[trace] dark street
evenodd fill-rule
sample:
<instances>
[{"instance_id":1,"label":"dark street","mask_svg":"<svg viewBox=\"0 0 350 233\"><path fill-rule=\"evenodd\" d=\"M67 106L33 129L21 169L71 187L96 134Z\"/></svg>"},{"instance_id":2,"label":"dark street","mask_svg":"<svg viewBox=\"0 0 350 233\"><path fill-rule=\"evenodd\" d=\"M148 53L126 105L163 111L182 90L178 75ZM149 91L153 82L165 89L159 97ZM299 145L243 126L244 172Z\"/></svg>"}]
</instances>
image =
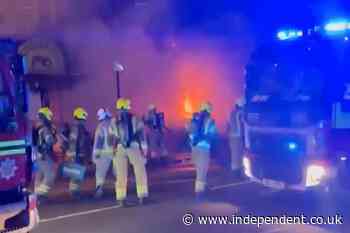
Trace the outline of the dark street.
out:
<instances>
[{"instance_id":1,"label":"dark street","mask_svg":"<svg viewBox=\"0 0 350 233\"><path fill-rule=\"evenodd\" d=\"M248 181L234 179L228 171L214 169L210 175L210 190L206 199L200 202L196 201L193 194L194 172L187 168L178 170L178 175L172 175L167 178L166 171L162 178L151 185L151 202L144 206L136 206L134 184L130 184L129 196L130 208L120 208L113 198L111 191L101 200L94 200L86 196L82 201L77 202L67 199L57 200L44 204L40 208L41 222L34 233L43 233L47 232L54 233L68 232L77 233L91 233L95 232L112 233L130 233L140 231L147 233L180 232L224 232L253 233L257 232L266 233L291 233L298 232L303 233L346 232L348 206L342 203L341 208L332 203L333 209L326 211L321 204L330 204L311 201L306 194L287 192L281 193L273 191ZM254 225L200 225L195 222L190 226L185 226L182 221L184 215L190 212L194 216L230 216L235 213L239 207L238 215L245 216L249 214L256 216L281 216L286 213L290 216L297 216L303 214L307 216L328 216L339 214L344 215L345 225L340 226L330 225L315 226L309 225L266 225L258 227ZM112 183L110 179L109 187Z\"/></svg>"}]
</instances>

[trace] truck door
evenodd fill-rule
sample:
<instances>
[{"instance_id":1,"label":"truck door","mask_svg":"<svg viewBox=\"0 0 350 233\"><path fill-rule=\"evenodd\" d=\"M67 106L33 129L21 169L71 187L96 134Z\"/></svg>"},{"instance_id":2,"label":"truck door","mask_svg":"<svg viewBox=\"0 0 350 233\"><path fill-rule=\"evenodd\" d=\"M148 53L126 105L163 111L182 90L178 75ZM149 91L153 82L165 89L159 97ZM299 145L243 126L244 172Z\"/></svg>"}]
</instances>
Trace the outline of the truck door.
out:
<instances>
[{"instance_id":1,"label":"truck door","mask_svg":"<svg viewBox=\"0 0 350 233\"><path fill-rule=\"evenodd\" d=\"M28 181L28 169L32 169L28 165L28 161L30 161L29 153L27 153L28 149L25 130L26 126L26 121L20 117L20 114L16 114L15 88L16 82L14 77L11 72L10 66L4 61L0 60L0 190L6 190L15 188L19 186L24 186Z\"/></svg>"},{"instance_id":2,"label":"truck door","mask_svg":"<svg viewBox=\"0 0 350 233\"><path fill-rule=\"evenodd\" d=\"M7 130L9 126L8 124L11 117L13 117L13 100L11 95L9 95L9 89L7 84L5 81L4 75L2 70L0 70L0 129L1 131L5 131Z\"/></svg>"}]
</instances>

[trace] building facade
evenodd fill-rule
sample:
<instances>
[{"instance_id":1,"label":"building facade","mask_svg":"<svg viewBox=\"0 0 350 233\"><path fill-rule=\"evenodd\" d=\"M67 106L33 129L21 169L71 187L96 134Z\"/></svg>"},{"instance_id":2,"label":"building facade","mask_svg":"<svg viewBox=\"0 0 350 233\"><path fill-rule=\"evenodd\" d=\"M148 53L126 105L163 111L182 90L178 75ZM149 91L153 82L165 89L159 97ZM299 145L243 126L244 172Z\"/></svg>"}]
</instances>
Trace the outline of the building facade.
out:
<instances>
[{"instance_id":1,"label":"building facade","mask_svg":"<svg viewBox=\"0 0 350 233\"><path fill-rule=\"evenodd\" d=\"M42 28L51 27L57 23L58 15L59 11L57 1L55 0L2 0L0 3L0 25L1 29L0 34L1 37L17 37L21 38L26 37L31 35Z\"/></svg>"}]
</instances>

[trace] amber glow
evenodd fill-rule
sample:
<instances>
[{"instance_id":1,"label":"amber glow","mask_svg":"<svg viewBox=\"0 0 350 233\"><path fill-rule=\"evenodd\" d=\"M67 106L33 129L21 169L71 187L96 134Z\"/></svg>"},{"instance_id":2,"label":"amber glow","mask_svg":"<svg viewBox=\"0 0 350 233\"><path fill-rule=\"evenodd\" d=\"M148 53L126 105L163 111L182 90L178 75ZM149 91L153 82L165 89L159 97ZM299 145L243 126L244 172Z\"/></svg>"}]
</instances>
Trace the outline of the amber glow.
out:
<instances>
[{"instance_id":1,"label":"amber glow","mask_svg":"<svg viewBox=\"0 0 350 233\"><path fill-rule=\"evenodd\" d=\"M184 110L185 118L187 118L187 119L191 117L194 112L194 110L190 99L189 96L186 96L184 102Z\"/></svg>"},{"instance_id":2,"label":"amber glow","mask_svg":"<svg viewBox=\"0 0 350 233\"><path fill-rule=\"evenodd\" d=\"M114 77L112 67L113 61L117 60L125 67L125 71L120 74L122 96L132 99L132 111L139 116L145 114L148 104L155 104L160 111L165 112L166 123L169 128L182 129L194 112L198 111L200 104L205 101L210 101L213 105L213 116L220 129L224 129L235 99L239 94L243 72L241 62L232 61L232 55L219 47L218 43L206 42L199 43L197 39L193 42L187 39L179 42L175 50L171 53L161 53L153 47L152 41L143 35L144 31L136 29L121 31L120 43L116 43L113 38L109 36L107 29L97 22L93 22L89 28L96 28L92 32L83 30L79 34L79 40L77 40L77 31L65 34L65 42L73 48L79 48L79 70L84 74L89 74L89 77L81 77L82 81L75 83L74 91L69 89L63 90L61 94L53 99L53 103L58 103L59 107L63 112L62 117L64 121L71 121L71 111L77 106L84 106L91 116L88 121L92 130L96 124L95 114L98 108L107 107L114 111L116 96L116 81ZM81 49L81 38L85 38L89 43ZM97 46L102 37L106 46ZM130 52L130 48L138 52L137 56ZM101 57L96 57L95 54L105 54ZM118 55L113 52L118 50Z\"/></svg>"},{"instance_id":3,"label":"amber glow","mask_svg":"<svg viewBox=\"0 0 350 233\"><path fill-rule=\"evenodd\" d=\"M220 127L223 127L232 108L235 94L233 82L229 79L233 79L231 67L227 65L218 53L210 49L206 50L197 51L198 54L186 53L182 53L178 58L174 68L175 79L177 82L177 88L179 92L176 97L179 104L178 113L175 119L176 122L183 121L187 119L190 119L193 113L199 110L201 103L208 101L213 104L213 116Z\"/></svg>"}]
</instances>

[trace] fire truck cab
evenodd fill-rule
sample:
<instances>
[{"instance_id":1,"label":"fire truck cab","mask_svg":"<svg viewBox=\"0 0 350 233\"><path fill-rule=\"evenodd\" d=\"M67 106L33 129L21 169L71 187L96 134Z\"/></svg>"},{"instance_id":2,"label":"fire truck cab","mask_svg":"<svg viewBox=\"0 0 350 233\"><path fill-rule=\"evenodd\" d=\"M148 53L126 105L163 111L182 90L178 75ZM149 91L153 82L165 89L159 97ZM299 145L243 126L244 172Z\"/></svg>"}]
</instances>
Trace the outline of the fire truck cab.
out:
<instances>
[{"instance_id":1,"label":"fire truck cab","mask_svg":"<svg viewBox=\"0 0 350 233\"><path fill-rule=\"evenodd\" d=\"M272 188L300 190L319 189L326 190L338 188L350 188L350 65L349 22L345 28L338 22L331 22L327 24L310 29L280 31L277 36L277 40L262 46L253 53L246 69L246 84L245 95L246 99L244 123L244 138L245 152L243 163L245 174L252 180Z\"/></svg>"},{"instance_id":2,"label":"fire truck cab","mask_svg":"<svg viewBox=\"0 0 350 233\"><path fill-rule=\"evenodd\" d=\"M39 220L35 196L29 192L27 188L30 184L32 175L32 162L30 132L27 118L26 117L26 87L21 74L21 59L17 54L17 43L10 40L0 40L0 232L29 232L38 224Z\"/></svg>"}]
</instances>

